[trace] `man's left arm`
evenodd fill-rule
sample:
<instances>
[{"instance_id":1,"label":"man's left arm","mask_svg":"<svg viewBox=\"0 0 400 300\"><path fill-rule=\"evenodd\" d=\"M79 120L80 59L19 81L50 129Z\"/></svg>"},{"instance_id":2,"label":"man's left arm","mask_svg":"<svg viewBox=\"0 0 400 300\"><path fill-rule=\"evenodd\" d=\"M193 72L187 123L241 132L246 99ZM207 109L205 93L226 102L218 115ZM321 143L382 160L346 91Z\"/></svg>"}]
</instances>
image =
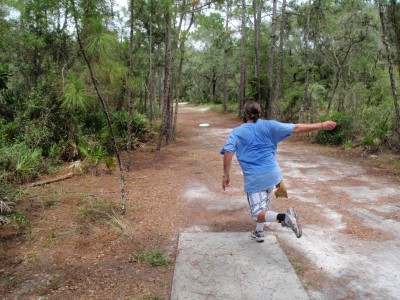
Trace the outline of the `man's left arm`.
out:
<instances>
[{"instance_id":1,"label":"man's left arm","mask_svg":"<svg viewBox=\"0 0 400 300\"><path fill-rule=\"evenodd\" d=\"M233 154L228 151L225 151L223 159L223 170L222 187L224 191L226 187L229 186L230 181L229 174L231 166L232 158L233 158Z\"/></svg>"}]
</instances>

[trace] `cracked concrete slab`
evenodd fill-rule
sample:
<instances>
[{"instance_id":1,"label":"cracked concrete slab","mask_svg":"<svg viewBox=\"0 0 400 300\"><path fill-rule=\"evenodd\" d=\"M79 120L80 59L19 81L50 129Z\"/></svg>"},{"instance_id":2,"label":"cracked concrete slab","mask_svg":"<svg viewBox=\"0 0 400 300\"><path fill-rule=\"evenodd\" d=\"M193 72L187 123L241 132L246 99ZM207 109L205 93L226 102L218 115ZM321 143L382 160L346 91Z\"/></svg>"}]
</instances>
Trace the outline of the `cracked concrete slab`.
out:
<instances>
[{"instance_id":1,"label":"cracked concrete slab","mask_svg":"<svg viewBox=\"0 0 400 300\"><path fill-rule=\"evenodd\" d=\"M252 240L249 232L199 232L191 233L187 232L180 234L171 295L171 300L222 299L245 299L254 300L265 299L284 300L293 299L300 300L309 298L289 261L272 233L267 233L263 243L258 243Z\"/></svg>"}]
</instances>

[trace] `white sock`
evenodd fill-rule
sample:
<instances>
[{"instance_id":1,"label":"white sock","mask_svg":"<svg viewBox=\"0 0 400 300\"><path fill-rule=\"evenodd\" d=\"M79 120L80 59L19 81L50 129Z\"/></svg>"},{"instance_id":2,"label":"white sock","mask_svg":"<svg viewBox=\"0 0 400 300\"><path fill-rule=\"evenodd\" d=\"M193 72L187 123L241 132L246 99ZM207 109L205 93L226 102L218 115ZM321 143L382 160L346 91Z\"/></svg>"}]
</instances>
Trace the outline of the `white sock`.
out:
<instances>
[{"instance_id":1,"label":"white sock","mask_svg":"<svg viewBox=\"0 0 400 300\"><path fill-rule=\"evenodd\" d=\"M275 222L277 221L277 217L278 213L276 212L271 211L267 211L267 213L265 215L265 221L268 222Z\"/></svg>"},{"instance_id":2,"label":"white sock","mask_svg":"<svg viewBox=\"0 0 400 300\"><path fill-rule=\"evenodd\" d=\"M257 222L256 225L256 231L261 232L264 230L264 223L261 223Z\"/></svg>"}]
</instances>

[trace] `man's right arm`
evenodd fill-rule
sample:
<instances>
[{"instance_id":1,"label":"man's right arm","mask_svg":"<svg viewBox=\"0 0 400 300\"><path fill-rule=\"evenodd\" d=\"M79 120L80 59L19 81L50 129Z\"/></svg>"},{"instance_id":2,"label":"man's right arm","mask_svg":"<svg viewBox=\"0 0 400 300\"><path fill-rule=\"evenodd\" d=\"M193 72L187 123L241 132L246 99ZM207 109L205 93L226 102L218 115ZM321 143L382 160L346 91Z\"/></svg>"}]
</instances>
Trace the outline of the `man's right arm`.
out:
<instances>
[{"instance_id":1,"label":"man's right arm","mask_svg":"<svg viewBox=\"0 0 400 300\"><path fill-rule=\"evenodd\" d=\"M301 123L295 124L292 134L300 134L309 133L314 131L325 130L332 130L336 127L336 123L332 121L325 121L321 123L303 124Z\"/></svg>"}]
</instances>

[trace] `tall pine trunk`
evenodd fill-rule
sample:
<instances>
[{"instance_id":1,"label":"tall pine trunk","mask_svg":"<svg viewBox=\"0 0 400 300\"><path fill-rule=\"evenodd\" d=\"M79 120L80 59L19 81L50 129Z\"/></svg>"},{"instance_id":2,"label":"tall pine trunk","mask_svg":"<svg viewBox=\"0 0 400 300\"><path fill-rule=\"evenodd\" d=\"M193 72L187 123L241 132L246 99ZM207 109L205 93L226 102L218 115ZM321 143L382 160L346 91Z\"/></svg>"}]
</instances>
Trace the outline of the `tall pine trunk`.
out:
<instances>
[{"instance_id":1,"label":"tall pine trunk","mask_svg":"<svg viewBox=\"0 0 400 300\"><path fill-rule=\"evenodd\" d=\"M286 16L286 0L283 0L282 5L281 21L280 34L279 55L277 72L275 89L274 96L272 115L273 120L274 119L278 118L279 114L279 98L281 97L282 89L282 81L283 63L284 59L283 54L283 49L285 38Z\"/></svg>"},{"instance_id":2,"label":"tall pine trunk","mask_svg":"<svg viewBox=\"0 0 400 300\"><path fill-rule=\"evenodd\" d=\"M240 75L239 98L239 105L238 114L240 117L243 113L243 108L245 100L246 76L246 56L245 58L246 43L246 0L242 0L242 6L241 29L241 39L240 62Z\"/></svg>"},{"instance_id":3,"label":"tall pine trunk","mask_svg":"<svg viewBox=\"0 0 400 300\"><path fill-rule=\"evenodd\" d=\"M181 35L180 33L179 46L180 53L179 60L178 73L177 77L178 79L176 85L176 96L174 116L173 120L172 135L172 139L175 139L177 127L178 110L178 106L180 98L180 94L182 78L182 74L183 64L185 53L185 44L187 35L189 32L193 24L194 20L194 13L192 12L188 27L188 28L183 31ZM186 2L184 1L182 6L181 15L181 20L183 20L185 13L185 6ZM181 32L181 23L180 21L179 32Z\"/></svg>"},{"instance_id":4,"label":"tall pine trunk","mask_svg":"<svg viewBox=\"0 0 400 300\"><path fill-rule=\"evenodd\" d=\"M396 62L399 75L400 75L400 25L398 19L400 12L397 3L399 1L394 0L390 0L390 9L389 11L391 15L391 22L393 27L395 40L396 50L397 48L396 55Z\"/></svg>"},{"instance_id":5,"label":"tall pine trunk","mask_svg":"<svg viewBox=\"0 0 400 300\"><path fill-rule=\"evenodd\" d=\"M392 92L393 96L395 110L395 114L396 130L399 135L400 133L400 110L398 100L398 96L396 82L394 74L393 67L392 56L390 46L388 40L388 36L385 19L384 16L384 11L383 7L382 0L378 0L378 3L380 19L382 28L382 39L386 50L387 56L388 66L391 85Z\"/></svg>"},{"instance_id":6,"label":"tall pine trunk","mask_svg":"<svg viewBox=\"0 0 400 300\"><path fill-rule=\"evenodd\" d=\"M305 83L303 96L300 108L299 115L299 123L303 123L304 121L304 112L305 110L308 97L309 75L309 62L308 58L309 52L308 41L309 29L311 9L311 0L309 0L308 3L308 7L306 19L306 27L304 33L304 51L305 73Z\"/></svg>"},{"instance_id":7,"label":"tall pine trunk","mask_svg":"<svg viewBox=\"0 0 400 300\"><path fill-rule=\"evenodd\" d=\"M269 49L268 71L268 88L265 105L265 112L264 114L265 118L269 118L271 114L271 103L273 86L274 76L274 57L275 53L276 31L276 27L277 5L277 0L272 0L273 2L273 10L271 20L271 29Z\"/></svg>"},{"instance_id":8,"label":"tall pine trunk","mask_svg":"<svg viewBox=\"0 0 400 300\"><path fill-rule=\"evenodd\" d=\"M224 75L223 80L224 84L223 101L223 113L227 113L228 92L228 83L227 85L228 77L228 42L230 35L229 28L229 24L230 10L231 2L232 1L228 0L226 6L226 10L225 29L224 50Z\"/></svg>"},{"instance_id":9,"label":"tall pine trunk","mask_svg":"<svg viewBox=\"0 0 400 300\"><path fill-rule=\"evenodd\" d=\"M261 99L261 91L260 72L259 49L259 41L261 21L261 14L262 0L253 0L253 7L254 29L254 53L255 55L254 60L255 82L256 83L255 90L255 95L254 100L260 103Z\"/></svg>"},{"instance_id":10,"label":"tall pine trunk","mask_svg":"<svg viewBox=\"0 0 400 300\"><path fill-rule=\"evenodd\" d=\"M316 53L318 52L319 46L319 31L320 29L319 24L321 8L321 0L315 0L315 9L316 13L314 17L314 24L311 26L314 28L312 38L313 47L312 60L311 64L313 67L311 71L311 84L313 87L315 80L315 67L314 69L316 58ZM309 106L310 104L308 119L308 123L313 123L316 113L316 105L314 105L313 96L313 89L311 89L309 99Z\"/></svg>"},{"instance_id":11,"label":"tall pine trunk","mask_svg":"<svg viewBox=\"0 0 400 300\"><path fill-rule=\"evenodd\" d=\"M127 141L127 155L126 168L128 172L130 169L132 140L132 119L134 100L134 93L131 85L128 85L128 118ZM130 10L130 41L129 64L129 72L128 81L133 80L134 74L133 56L134 48L133 40L134 38L134 0L130 0L129 8Z\"/></svg>"},{"instance_id":12,"label":"tall pine trunk","mask_svg":"<svg viewBox=\"0 0 400 300\"><path fill-rule=\"evenodd\" d=\"M170 101L171 97L170 97L172 78L172 60L171 37L171 30L172 32L170 13L167 11L164 16L166 23L165 51L164 81L163 85L162 98L162 120L156 150L158 151L161 149L163 136L165 136L167 143L170 133L170 122L171 116Z\"/></svg>"},{"instance_id":13,"label":"tall pine trunk","mask_svg":"<svg viewBox=\"0 0 400 300\"><path fill-rule=\"evenodd\" d=\"M149 38L148 36L149 42L149 103L149 117L150 123L152 123L155 117L155 103L156 85L154 73L153 58L154 54L153 53L153 38L152 19L152 15L149 20ZM152 10L151 8L151 12L152 14ZM152 1L149 2L152 3Z\"/></svg>"}]
</instances>

